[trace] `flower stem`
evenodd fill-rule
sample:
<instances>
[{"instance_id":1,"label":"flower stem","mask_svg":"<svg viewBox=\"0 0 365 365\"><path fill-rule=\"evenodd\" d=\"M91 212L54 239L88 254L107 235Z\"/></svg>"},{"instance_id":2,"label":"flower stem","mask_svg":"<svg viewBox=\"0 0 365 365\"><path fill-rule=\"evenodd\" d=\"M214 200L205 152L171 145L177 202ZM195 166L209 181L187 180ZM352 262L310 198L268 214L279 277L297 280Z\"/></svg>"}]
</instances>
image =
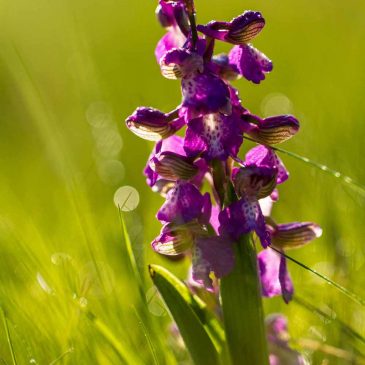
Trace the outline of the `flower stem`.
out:
<instances>
[{"instance_id":1,"label":"flower stem","mask_svg":"<svg viewBox=\"0 0 365 365\"><path fill-rule=\"evenodd\" d=\"M196 19L195 17L196 15L194 3L194 0L187 0L185 1L186 5L186 8L188 13L191 30L192 41L192 45L193 49L195 49L197 44L198 36L196 24Z\"/></svg>"},{"instance_id":2,"label":"flower stem","mask_svg":"<svg viewBox=\"0 0 365 365\"><path fill-rule=\"evenodd\" d=\"M242 237L239 243L235 244L235 268L230 274L221 279L221 295L226 336L228 346L231 357L232 365L238 365L243 363L253 365L268 365L268 358L267 343L264 322L264 316L261 295L261 290L259 281L255 247L251 241L249 233Z\"/></svg>"}]
</instances>

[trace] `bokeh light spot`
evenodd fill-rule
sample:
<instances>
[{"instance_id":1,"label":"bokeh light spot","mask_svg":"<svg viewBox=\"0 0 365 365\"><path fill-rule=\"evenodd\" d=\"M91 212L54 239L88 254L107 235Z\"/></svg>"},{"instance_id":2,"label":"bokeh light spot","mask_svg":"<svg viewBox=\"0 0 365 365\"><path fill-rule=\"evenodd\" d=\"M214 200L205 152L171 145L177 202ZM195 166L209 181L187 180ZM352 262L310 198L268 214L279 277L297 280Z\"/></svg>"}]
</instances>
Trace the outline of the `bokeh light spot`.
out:
<instances>
[{"instance_id":1,"label":"bokeh light spot","mask_svg":"<svg viewBox=\"0 0 365 365\"><path fill-rule=\"evenodd\" d=\"M137 208L138 205L140 200L139 194L137 190L133 187L129 186L122 186L115 192L114 197L114 204L123 211L132 211Z\"/></svg>"}]
</instances>

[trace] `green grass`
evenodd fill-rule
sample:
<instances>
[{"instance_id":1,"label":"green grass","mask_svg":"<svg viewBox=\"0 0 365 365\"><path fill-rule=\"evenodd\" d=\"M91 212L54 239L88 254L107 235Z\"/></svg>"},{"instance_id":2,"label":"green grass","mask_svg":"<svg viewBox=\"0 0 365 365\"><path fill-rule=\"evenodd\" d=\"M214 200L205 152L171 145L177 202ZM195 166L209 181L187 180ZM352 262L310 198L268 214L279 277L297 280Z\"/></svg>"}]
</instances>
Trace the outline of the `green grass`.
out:
<instances>
[{"instance_id":1,"label":"green grass","mask_svg":"<svg viewBox=\"0 0 365 365\"><path fill-rule=\"evenodd\" d=\"M143 364L183 364L187 356L171 344L168 329L169 317L160 307L148 276L147 263L162 264L183 279L189 262L174 263L163 260L152 252L148 244L159 232L159 224L152 218L163 200L146 187L141 172L152 145L132 135L121 122L139 105L150 105L168 111L180 103L179 84L162 78L153 55L155 44L163 32L154 19L155 1L17 0L10 1L0 0L0 301L2 311L0 333L0 364L119 364L126 360ZM267 20L267 27L253 44L274 60L274 71L261 86L252 85L242 80L236 83L245 106L257 114L292 111L302 122L301 134L282 147L326 165L365 184L363 163L365 130L365 90L364 1L356 0L346 2L322 0L230 1L197 1L198 21L204 22L214 18L229 19L245 9L261 10ZM273 210L277 221L314 220L324 228L323 237L291 255L365 299L364 198L338 179L282 153L282 157L291 172L291 178L281 189L280 201ZM266 313L282 311L289 317L292 336L296 339L311 339L352 352L365 353L364 344L341 329L335 319L339 319L365 337L365 309L296 264L289 263L297 294L328 315L328 319L295 303L286 306L280 298L265 301ZM142 283L139 287L129 257L113 196L118 187L129 184L138 190L141 200L136 211L124 214ZM320 364L325 356L335 365L350 363L318 351L314 355L314 364ZM146 305L141 299L141 289L153 300ZM248 141L243 151L251 145Z\"/></svg>"}]
</instances>

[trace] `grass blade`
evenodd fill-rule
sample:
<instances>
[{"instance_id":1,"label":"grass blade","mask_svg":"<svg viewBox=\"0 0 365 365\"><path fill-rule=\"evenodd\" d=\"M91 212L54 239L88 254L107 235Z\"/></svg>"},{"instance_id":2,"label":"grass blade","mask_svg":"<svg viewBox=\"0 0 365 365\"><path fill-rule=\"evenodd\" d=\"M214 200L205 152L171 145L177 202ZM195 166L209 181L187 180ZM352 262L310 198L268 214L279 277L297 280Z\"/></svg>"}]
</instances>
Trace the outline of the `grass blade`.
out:
<instances>
[{"instance_id":1,"label":"grass blade","mask_svg":"<svg viewBox=\"0 0 365 365\"><path fill-rule=\"evenodd\" d=\"M313 269L293 258L278 250L273 247L269 247L273 250L286 258L315 275L327 282L330 285L336 288L345 295L358 304L365 306L365 300L341 285L335 282L326 276Z\"/></svg>"},{"instance_id":2,"label":"grass blade","mask_svg":"<svg viewBox=\"0 0 365 365\"><path fill-rule=\"evenodd\" d=\"M10 351L13 364L13 365L17 365L17 363L16 359L12 342L11 338L8 324L6 316L4 309L0 306L0 310L5 330L6 336Z\"/></svg>"},{"instance_id":3,"label":"grass blade","mask_svg":"<svg viewBox=\"0 0 365 365\"><path fill-rule=\"evenodd\" d=\"M227 343L233 365L268 365L268 357L266 336L264 324L264 316L261 295L261 290L257 272L257 267L256 254L254 246L250 239L250 235L245 235L239 243L235 245L235 266L233 271L228 275L221 279L221 293L223 312Z\"/></svg>"},{"instance_id":4,"label":"grass blade","mask_svg":"<svg viewBox=\"0 0 365 365\"><path fill-rule=\"evenodd\" d=\"M363 196L365 196L365 187L364 185L353 180L352 178L345 175L340 172L333 169L323 164L317 162L293 152L277 147L271 146L267 146L276 151L287 155L300 161L310 165L338 179L343 183L349 186L354 190L361 194ZM257 143L261 143L251 138L246 136L244 138L251 141Z\"/></svg>"},{"instance_id":5,"label":"grass blade","mask_svg":"<svg viewBox=\"0 0 365 365\"><path fill-rule=\"evenodd\" d=\"M218 353L210 336L194 309L196 303L193 297L184 283L178 279L168 271L162 267L157 265L149 265L149 271L152 279L162 296L169 310L179 329L186 346L193 360L196 365L212 365L219 364Z\"/></svg>"},{"instance_id":6,"label":"grass blade","mask_svg":"<svg viewBox=\"0 0 365 365\"><path fill-rule=\"evenodd\" d=\"M90 311L86 312L87 317L99 332L110 344L115 350L122 359L125 362L130 365L140 364L141 360L134 355L132 351L123 346L121 342L117 338L110 330L106 324Z\"/></svg>"}]
</instances>

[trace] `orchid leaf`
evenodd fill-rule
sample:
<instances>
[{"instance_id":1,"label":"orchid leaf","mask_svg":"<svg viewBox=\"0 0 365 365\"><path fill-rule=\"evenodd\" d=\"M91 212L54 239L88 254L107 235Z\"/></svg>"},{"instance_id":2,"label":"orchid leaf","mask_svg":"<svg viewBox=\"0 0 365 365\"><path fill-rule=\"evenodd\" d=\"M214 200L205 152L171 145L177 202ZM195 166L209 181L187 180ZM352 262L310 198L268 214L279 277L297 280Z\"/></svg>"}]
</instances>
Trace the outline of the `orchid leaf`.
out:
<instances>
[{"instance_id":1,"label":"orchid leaf","mask_svg":"<svg viewBox=\"0 0 365 365\"><path fill-rule=\"evenodd\" d=\"M215 343L218 343L217 339L212 335L212 329L217 330L219 327L207 313L204 306L203 302L192 295L184 283L167 270L160 266L156 265L150 265L149 270L152 280L158 289L179 329L186 346L193 360L196 365L203 365L208 364L212 365L219 364L219 356Z\"/></svg>"}]
</instances>

